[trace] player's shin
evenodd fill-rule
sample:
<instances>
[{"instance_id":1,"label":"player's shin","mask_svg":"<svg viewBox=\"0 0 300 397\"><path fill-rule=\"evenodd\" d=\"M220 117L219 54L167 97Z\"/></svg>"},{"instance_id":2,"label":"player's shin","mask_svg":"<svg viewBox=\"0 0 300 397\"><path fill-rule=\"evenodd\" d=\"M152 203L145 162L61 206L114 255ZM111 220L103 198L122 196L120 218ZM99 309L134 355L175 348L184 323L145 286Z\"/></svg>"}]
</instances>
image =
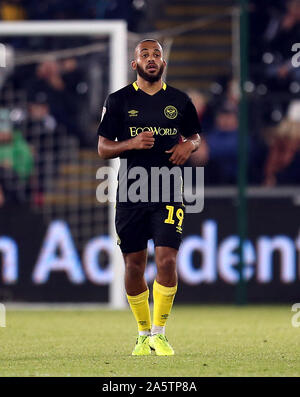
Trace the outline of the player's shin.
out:
<instances>
[{"instance_id":1,"label":"player's shin","mask_svg":"<svg viewBox=\"0 0 300 397\"><path fill-rule=\"evenodd\" d=\"M131 309L137 322L138 326L139 335L150 335L151 325L150 311L149 302L149 288L141 294L135 296L131 296L127 295L127 298Z\"/></svg>"},{"instance_id":2,"label":"player's shin","mask_svg":"<svg viewBox=\"0 0 300 397\"><path fill-rule=\"evenodd\" d=\"M153 303L154 301L153 319L152 334L165 334L165 325L171 311L174 299L177 289L177 285L170 287L166 287L160 284L155 280L153 286Z\"/></svg>"}]
</instances>

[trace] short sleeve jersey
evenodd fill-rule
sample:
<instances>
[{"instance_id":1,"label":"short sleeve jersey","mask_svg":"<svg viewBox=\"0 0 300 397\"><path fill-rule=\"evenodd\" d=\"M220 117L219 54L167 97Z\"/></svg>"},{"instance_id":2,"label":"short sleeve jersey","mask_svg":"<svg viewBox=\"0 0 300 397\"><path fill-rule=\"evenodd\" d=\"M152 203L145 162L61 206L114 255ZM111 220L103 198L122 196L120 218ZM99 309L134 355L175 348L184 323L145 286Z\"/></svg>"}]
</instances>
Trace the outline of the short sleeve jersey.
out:
<instances>
[{"instance_id":1,"label":"short sleeve jersey","mask_svg":"<svg viewBox=\"0 0 300 397\"><path fill-rule=\"evenodd\" d=\"M101 121L98 130L98 135L113 141L116 140L121 141L132 139L144 131L152 131L155 139L154 145L151 149L131 150L121 153L120 158L121 164L118 178L119 182L117 197L117 203L121 206L142 206L153 204L151 197L151 183L148 179L148 200L133 202L131 200L120 200L119 195L120 184L126 179L126 188L129 189L131 183L130 172L134 167L142 167L150 175L152 167L165 167L169 169L175 166L169 160L171 154L165 152L181 141L181 136L188 137L201 132L201 127L196 110L190 99L184 92L163 83L162 89L152 96L139 89L135 82L109 95L106 100L103 108ZM121 173L121 168L127 171ZM172 193L170 200L172 202Z\"/></svg>"}]
</instances>

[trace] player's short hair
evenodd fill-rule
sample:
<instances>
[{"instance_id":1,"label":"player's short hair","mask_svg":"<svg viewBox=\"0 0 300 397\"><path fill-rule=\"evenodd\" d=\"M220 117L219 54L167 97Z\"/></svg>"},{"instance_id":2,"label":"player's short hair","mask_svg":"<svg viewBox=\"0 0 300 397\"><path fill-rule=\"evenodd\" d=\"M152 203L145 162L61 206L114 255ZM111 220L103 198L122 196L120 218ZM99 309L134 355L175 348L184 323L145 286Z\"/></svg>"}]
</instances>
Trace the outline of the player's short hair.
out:
<instances>
[{"instance_id":1,"label":"player's short hair","mask_svg":"<svg viewBox=\"0 0 300 397\"><path fill-rule=\"evenodd\" d=\"M151 38L148 38L144 39L137 43L137 45L135 47L134 54L136 53L137 47L141 44L145 42L154 42L158 44L161 48L163 51L163 48L160 42L156 39Z\"/></svg>"},{"instance_id":2,"label":"player's short hair","mask_svg":"<svg viewBox=\"0 0 300 397\"><path fill-rule=\"evenodd\" d=\"M137 44L137 46L142 43L145 42L149 41L151 42L155 42L159 44L161 47L161 43L156 39L151 38L147 38L142 40Z\"/></svg>"}]
</instances>

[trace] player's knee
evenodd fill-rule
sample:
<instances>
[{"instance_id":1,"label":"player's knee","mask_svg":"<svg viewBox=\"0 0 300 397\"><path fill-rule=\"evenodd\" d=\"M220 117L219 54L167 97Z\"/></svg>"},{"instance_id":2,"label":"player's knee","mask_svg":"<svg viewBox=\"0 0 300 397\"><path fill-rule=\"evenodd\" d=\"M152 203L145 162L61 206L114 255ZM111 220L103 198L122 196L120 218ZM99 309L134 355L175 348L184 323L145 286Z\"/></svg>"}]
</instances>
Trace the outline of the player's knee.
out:
<instances>
[{"instance_id":1,"label":"player's knee","mask_svg":"<svg viewBox=\"0 0 300 397\"><path fill-rule=\"evenodd\" d=\"M139 263L135 261L131 261L126 263L126 271L130 278L138 279L143 278L144 274L144 266Z\"/></svg>"},{"instance_id":2,"label":"player's knee","mask_svg":"<svg viewBox=\"0 0 300 397\"><path fill-rule=\"evenodd\" d=\"M157 269L160 274L165 274L165 275L174 273L176 270L176 259L174 256L170 255L165 255L167 256L162 257L157 264Z\"/></svg>"}]
</instances>

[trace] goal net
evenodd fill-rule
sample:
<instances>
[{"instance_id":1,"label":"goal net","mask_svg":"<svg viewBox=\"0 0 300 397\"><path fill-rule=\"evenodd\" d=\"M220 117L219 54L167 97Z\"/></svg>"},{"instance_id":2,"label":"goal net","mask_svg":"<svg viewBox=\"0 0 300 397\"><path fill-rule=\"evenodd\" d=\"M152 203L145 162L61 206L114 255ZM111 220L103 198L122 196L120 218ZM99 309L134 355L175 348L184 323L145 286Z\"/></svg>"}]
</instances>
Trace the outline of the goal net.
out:
<instances>
[{"instance_id":1,"label":"goal net","mask_svg":"<svg viewBox=\"0 0 300 397\"><path fill-rule=\"evenodd\" d=\"M100 119L102 106L106 96L127 84L127 30L126 23L122 21L102 22L18 22L0 24L0 130L1 134L0 157L0 193L1 204L26 204L35 212L42 215L45 223L49 224L55 220L62 220L69 229L77 250L81 255L87 242L97 236L114 236L114 226L111 220L114 212L113 203L99 203L96 199L96 170L104 164L97 154L97 143L96 130ZM101 267L105 268L110 265L116 277L112 277L109 296L109 300L113 307L124 307L121 256L119 249L113 249L101 258ZM117 160L112 160L109 165L114 168L118 167ZM10 154L2 149L9 142Z\"/></svg>"}]
</instances>

